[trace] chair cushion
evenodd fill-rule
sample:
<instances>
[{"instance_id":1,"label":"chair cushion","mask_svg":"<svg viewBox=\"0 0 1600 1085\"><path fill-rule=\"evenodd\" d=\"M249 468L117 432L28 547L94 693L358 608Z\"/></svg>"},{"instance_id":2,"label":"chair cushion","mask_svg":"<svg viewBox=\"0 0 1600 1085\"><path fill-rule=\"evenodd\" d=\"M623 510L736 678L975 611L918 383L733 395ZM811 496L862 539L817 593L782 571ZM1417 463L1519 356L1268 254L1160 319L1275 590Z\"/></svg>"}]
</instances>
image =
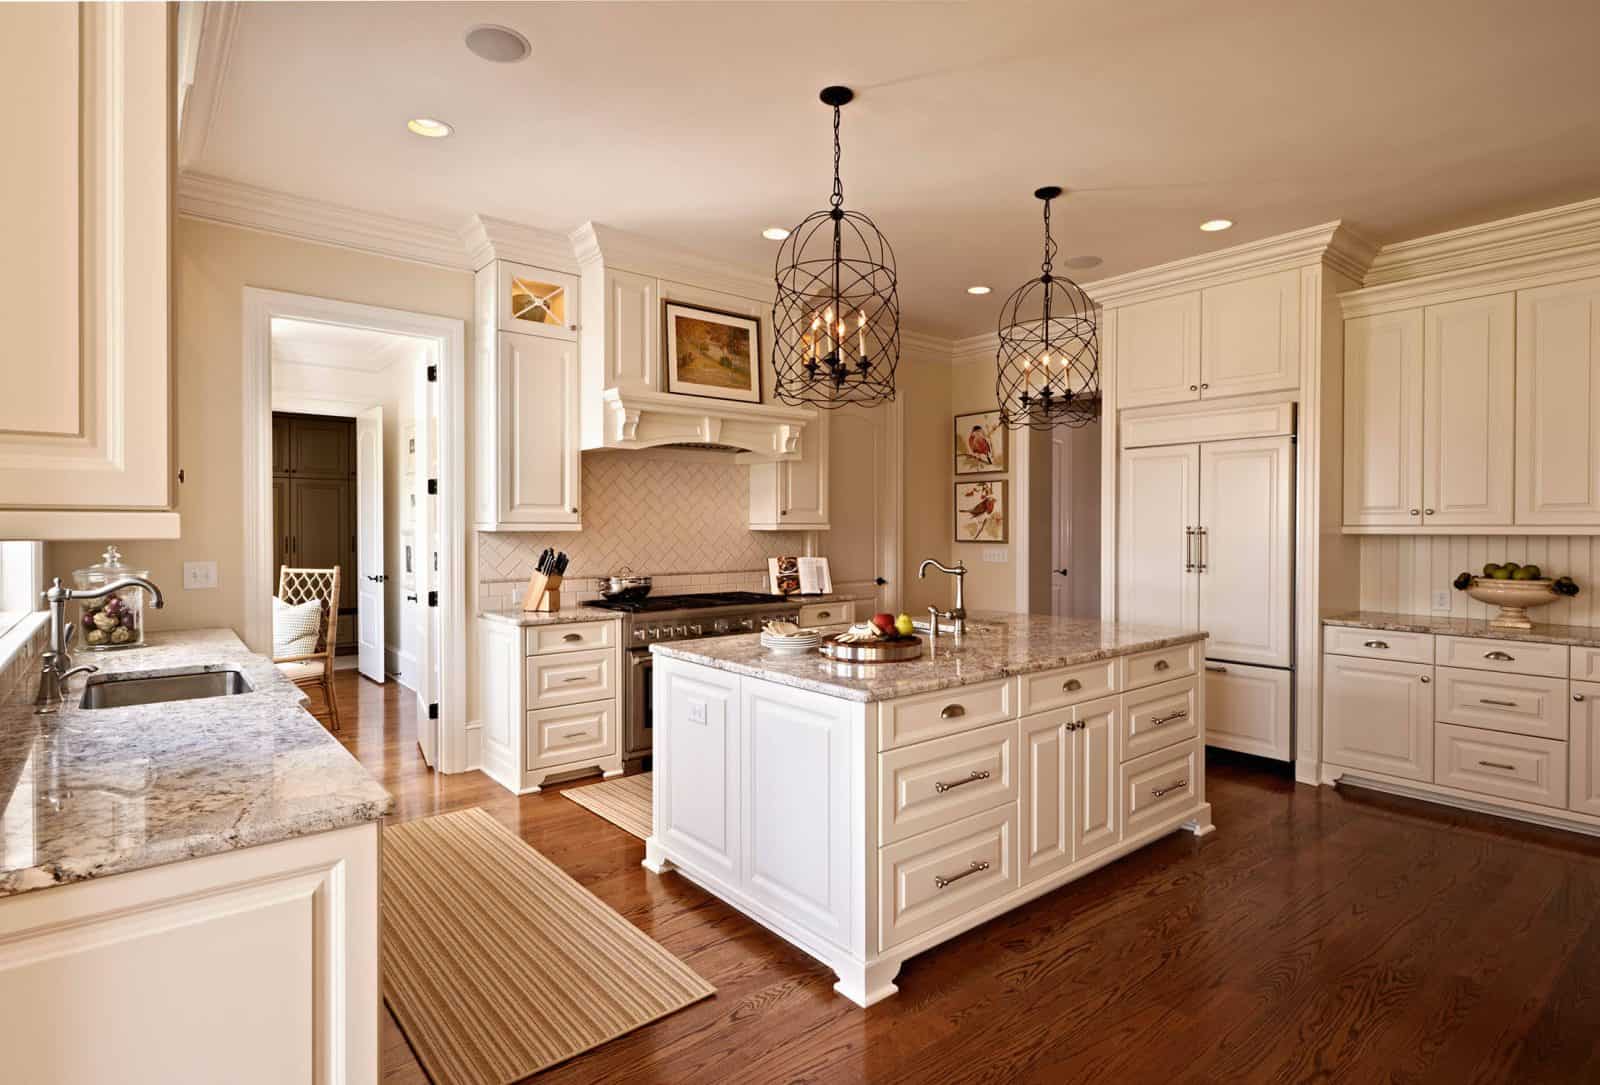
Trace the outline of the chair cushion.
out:
<instances>
[{"instance_id":1,"label":"chair cushion","mask_svg":"<svg viewBox=\"0 0 1600 1085\"><path fill-rule=\"evenodd\" d=\"M319 680L324 672L324 663L321 659L301 662L276 663L277 667L282 674L290 680L297 683Z\"/></svg>"},{"instance_id":2,"label":"chair cushion","mask_svg":"<svg viewBox=\"0 0 1600 1085\"><path fill-rule=\"evenodd\" d=\"M291 657L309 655L316 650L318 636L323 618L321 601L313 599L297 604L286 604L279 597L273 596L273 652L275 658Z\"/></svg>"}]
</instances>

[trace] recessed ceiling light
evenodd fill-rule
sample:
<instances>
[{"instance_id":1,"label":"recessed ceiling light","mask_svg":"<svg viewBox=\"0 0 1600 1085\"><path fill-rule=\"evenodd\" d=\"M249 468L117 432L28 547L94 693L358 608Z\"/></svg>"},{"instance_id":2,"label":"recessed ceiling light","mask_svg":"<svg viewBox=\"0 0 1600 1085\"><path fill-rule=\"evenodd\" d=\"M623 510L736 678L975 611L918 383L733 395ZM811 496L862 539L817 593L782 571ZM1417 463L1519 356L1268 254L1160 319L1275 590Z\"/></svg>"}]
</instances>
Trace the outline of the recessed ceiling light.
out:
<instances>
[{"instance_id":1,"label":"recessed ceiling light","mask_svg":"<svg viewBox=\"0 0 1600 1085\"><path fill-rule=\"evenodd\" d=\"M511 28L493 24L480 24L469 28L464 37L467 48L480 58L498 63L509 63L522 60L531 53L531 45L526 37Z\"/></svg>"},{"instance_id":2,"label":"recessed ceiling light","mask_svg":"<svg viewBox=\"0 0 1600 1085\"><path fill-rule=\"evenodd\" d=\"M1203 222L1200 226L1201 230L1207 232L1217 232L1229 229L1234 225L1232 220L1224 218L1217 218Z\"/></svg>"},{"instance_id":3,"label":"recessed ceiling light","mask_svg":"<svg viewBox=\"0 0 1600 1085\"><path fill-rule=\"evenodd\" d=\"M967 287L967 293L974 295L986 295L991 292L991 288L984 285L975 285Z\"/></svg>"},{"instance_id":4,"label":"recessed ceiling light","mask_svg":"<svg viewBox=\"0 0 1600 1085\"><path fill-rule=\"evenodd\" d=\"M412 133L429 138L443 138L450 135L454 129L448 123L432 118L420 117L411 119L407 123L407 127Z\"/></svg>"},{"instance_id":5,"label":"recessed ceiling light","mask_svg":"<svg viewBox=\"0 0 1600 1085\"><path fill-rule=\"evenodd\" d=\"M790 230L777 226L766 227L762 232L762 236L768 240L781 241L787 238L790 234Z\"/></svg>"}]
</instances>

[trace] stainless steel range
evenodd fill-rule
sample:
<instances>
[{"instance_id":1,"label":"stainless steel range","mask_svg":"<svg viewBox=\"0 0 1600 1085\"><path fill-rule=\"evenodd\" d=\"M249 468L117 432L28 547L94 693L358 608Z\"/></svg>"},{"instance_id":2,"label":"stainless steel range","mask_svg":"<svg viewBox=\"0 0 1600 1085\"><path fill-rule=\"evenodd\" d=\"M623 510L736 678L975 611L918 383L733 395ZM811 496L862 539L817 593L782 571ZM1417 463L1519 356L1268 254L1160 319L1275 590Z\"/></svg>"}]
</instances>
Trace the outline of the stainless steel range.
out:
<instances>
[{"instance_id":1,"label":"stainless steel range","mask_svg":"<svg viewBox=\"0 0 1600 1085\"><path fill-rule=\"evenodd\" d=\"M632 768L649 756L653 747L650 644L754 632L766 621L781 618L798 619L799 603L778 595L733 591L648 597L632 601L595 600L584 605L623 613L622 636L628 657L628 680L624 686L623 709L624 720L623 755Z\"/></svg>"}]
</instances>

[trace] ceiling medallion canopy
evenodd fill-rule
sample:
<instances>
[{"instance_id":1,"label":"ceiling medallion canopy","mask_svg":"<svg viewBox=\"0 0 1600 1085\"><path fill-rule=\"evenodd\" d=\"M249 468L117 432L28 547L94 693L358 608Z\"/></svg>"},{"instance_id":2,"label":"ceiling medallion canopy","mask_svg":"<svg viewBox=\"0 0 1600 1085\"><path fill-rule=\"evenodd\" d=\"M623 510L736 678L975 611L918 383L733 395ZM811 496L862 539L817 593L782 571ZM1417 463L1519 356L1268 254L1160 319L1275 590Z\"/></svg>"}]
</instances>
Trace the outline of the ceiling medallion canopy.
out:
<instances>
[{"instance_id":1,"label":"ceiling medallion canopy","mask_svg":"<svg viewBox=\"0 0 1600 1085\"><path fill-rule=\"evenodd\" d=\"M831 408L852 404L872 405L893 400L900 341L896 270L891 246L868 216L845 209L839 169L841 108L854 98L850 88L835 86L823 89L819 99L833 109L833 185L829 209L812 213L791 230L777 254L774 310L776 395L783 403Z\"/></svg>"},{"instance_id":2,"label":"ceiling medallion canopy","mask_svg":"<svg viewBox=\"0 0 1600 1085\"><path fill-rule=\"evenodd\" d=\"M1058 186L1045 186L1033 194L1043 202L1044 248L1040 275L1022 285L1006 300L999 319L996 388L1002 423L1009 429L1049 429L1059 425L1079 427L1098 418L1100 394L1097 327L1094 306L1083 290L1071 279L1055 275L1052 269L1057 247L1050 234L1051 202L1064 191Z\"/></svg>"}]
</instances>

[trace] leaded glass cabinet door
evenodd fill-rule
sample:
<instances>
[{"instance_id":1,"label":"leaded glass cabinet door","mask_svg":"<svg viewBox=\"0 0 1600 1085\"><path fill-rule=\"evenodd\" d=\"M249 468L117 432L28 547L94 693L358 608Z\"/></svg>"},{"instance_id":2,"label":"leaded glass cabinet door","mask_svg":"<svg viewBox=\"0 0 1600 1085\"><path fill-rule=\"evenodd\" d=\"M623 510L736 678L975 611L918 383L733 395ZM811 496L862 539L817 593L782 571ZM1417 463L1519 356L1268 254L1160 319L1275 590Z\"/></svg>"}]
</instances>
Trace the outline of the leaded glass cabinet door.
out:
<instances>
[{"instance_id":1,"label":"leaded glass cabinet door","mask_svg":"<svg viewBox=\"0 0 1600 1085\"><path fill-rule=\"evenodd\" d=\"M563 272L500 261L498 280L498 322L501 330L573 341L577 335L578 313L578 277Z\"/></svg>"}]
</instances>

